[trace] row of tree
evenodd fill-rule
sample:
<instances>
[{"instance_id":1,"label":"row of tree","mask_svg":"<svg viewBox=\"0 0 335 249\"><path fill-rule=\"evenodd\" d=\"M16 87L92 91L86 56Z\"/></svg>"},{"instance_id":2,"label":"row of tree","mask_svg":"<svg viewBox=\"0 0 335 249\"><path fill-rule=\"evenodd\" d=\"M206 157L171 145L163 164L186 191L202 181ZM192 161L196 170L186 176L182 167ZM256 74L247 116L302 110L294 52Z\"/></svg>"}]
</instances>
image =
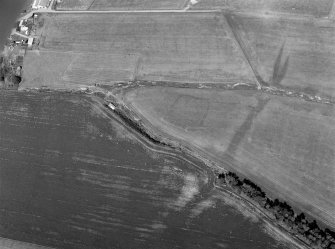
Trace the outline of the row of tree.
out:
<instances>
[{"instance_id":1,"label":"row of tree","mask_svg":"<svg viewBox=\"0 0 335 249\"><path fill-rule=\"evenodd\" d=\"M267 197L265 193L261 189L261 188L251 181L247 179L240 180L236 174L232 172L222 173L218 174L219 182L228 185L235 192L239 194L244 194L258 203L261 207L265 209L293 235L297 237L313 248L322 249L326 248L329 249L335 249L335 233L327 228L323 230L317 224L316 220L310 221L305 217L304 213L296 214L290 205L285 202L282 202L277 199L273 200Z\"/></svg>"}]
</instances>

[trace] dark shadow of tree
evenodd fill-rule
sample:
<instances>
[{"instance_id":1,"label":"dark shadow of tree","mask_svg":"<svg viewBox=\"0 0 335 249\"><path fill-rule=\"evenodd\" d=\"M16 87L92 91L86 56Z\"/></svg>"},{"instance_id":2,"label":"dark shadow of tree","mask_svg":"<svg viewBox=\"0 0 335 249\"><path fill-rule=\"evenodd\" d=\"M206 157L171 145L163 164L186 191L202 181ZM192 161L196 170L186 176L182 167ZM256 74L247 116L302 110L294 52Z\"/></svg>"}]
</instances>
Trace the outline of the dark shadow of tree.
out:
<instances>
[{"instance_id":1,"label":"dark shadow of tree","mask_svg":"<svg viewBox=\"0 0 335 249\"><path fill-rule=\"evenodd\" d=\"M275 61L274 66L273 73L271 81L271 85L278 86L280 86L280 84L284 78L287 72L289 63L289 57L288 55L284 63L282 63L283 51L284 51L285 43L284 41L279 51L278 55Z\"/></svg>"}]
</instances>

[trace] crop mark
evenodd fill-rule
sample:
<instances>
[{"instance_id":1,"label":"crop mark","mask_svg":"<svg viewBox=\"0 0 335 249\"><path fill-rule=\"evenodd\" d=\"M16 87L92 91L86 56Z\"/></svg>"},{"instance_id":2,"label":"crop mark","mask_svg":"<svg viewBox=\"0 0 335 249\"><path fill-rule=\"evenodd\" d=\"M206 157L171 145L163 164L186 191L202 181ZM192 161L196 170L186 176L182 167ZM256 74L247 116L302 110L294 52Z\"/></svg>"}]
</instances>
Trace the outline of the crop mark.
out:
<instances>
[{"instance_id":1,"label":"crop mark","mask_svg":"<svg viewBox=\"0 0 335 249\"><path fill-rule=\"evenodd\" d=\"M273 85L280 86L281 81L283 80L287 72L289 61L289 57L288 55L284 63L282 65L282 60L284 48L285 46L285 42L284 42L281 47L279 51L278 55L275 61L272 78L271 83Z\"/></svg>"}]
</instances>

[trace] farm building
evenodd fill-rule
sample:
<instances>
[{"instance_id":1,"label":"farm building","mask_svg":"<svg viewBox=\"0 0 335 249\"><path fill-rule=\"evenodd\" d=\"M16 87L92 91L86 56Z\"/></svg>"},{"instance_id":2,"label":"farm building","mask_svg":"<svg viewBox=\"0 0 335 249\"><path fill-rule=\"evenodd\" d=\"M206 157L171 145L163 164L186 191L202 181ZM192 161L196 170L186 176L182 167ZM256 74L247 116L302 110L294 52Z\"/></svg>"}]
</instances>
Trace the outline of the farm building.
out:
<instances>
[{"instance_id":1,"label":"farm building","mask_svg":"<svg viewBox=\"0 0 335 249\"><path fill-rule=\"evenodd\" d=\"M32 7L34 9L40 9L47 8L49 4L49 0L34 0Z\"/></svg>"}]
</instances>

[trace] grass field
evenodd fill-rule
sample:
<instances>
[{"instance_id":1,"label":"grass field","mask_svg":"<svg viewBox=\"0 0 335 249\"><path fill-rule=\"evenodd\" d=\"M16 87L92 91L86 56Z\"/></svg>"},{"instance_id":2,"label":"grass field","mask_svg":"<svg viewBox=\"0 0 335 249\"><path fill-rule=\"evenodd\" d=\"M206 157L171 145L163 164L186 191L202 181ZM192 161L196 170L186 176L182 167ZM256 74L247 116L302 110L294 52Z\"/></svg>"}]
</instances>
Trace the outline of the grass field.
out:
<instances>
[{"instance_id":1,"label":"grass field","mask_svg":"<svg viewBox=\"0 0 335 249\"><path fill-rule=\"evenodd\" d=\"M324 19L297 19L277 18L273 16L254 17L243 15L233 15L231 19L235 29L240 35L242 41L245 45L252 62L255 66L264 80L274 85L281 85L286 87L290 87L307 92L316 94L335 95L335 86L334 82L335 74L335 46L334 41L335 27L334 22Z\"/></svg>"},{"instance_id":2,"label":"grass field","mask_svg":"<svg viewBox=\"0 0 335 249\"><path fill-rule=\"evenodd\" d=\"M209 90L154 88L145 89L141 88L127 92L125 98L126 102L159 132L190 145L194 146L204 152L210 157L229 169L236 171L254 181L274 197L279 197L330 226L335 227L335 195L334 191L335 155L335 117L334 108L330 106L312 103L285 97L269 96L252 91L227 91L221 92Z\"/></svg>"},{"instance_id":3,"label":"grass field","mask_svg":"<svg viewBox=\"0 0 335 249\"><path fill-rule=\"evenodd\" d=\"M192 8L199 9L223 9L246 12L255 13L264 13L268 12L293 14L312 15L318 17L327 16L329 13L332 6L333 0L312 0L285 0L283 1L275 0L217 0L202 0Z\"/></svg>"},{"instance_id":4,"label":"grass field","mask_svg":"<svg viewBox=\"0 0 335 249\"><path fill-rule=\"evenodd\" d=\"M46 18L43 36L41 42L39 55L42 59L25 59L29 68L35 67L37 69L34 77L46 78L50 76L44 73L51 68L65 67L61 58L61 66L58 60L43 59L58 53L57 57L72 57L71 61L67 59L66 65L72 65L66 69L64 83L68 80L76 84L82 84L81 80L85 79L84 83L100 80L95 72L103 71L101 79L105 83L121 80L125 81L134 79L159 80L185 82L213 82L217 83L234 82L255 82L253 74L250 69L236 43L223 16L221 15L196 13L182 14L184 13L146 14L119 14L113 15L105 14L93 15L87 14L75 14L57 15ZM32 77L23 76L28 84ZM44 60L49 60L49 64L38 63ZM29 55L36 57L35 51ZM73 75L81 75L77 79Z\"/></svg>"},{"instance_id":5,"label":"grass field","mask_svg":"<svg viewBox=\"0 0 335 249\"><path fill-rule=\"evenodd\" d=\"M57 5L57 10L118 10L136 10L149 9L147 10L156 9L182 9L185 4L186 4L186 0L63 0L63 2Z\"/></svg>"}]
</instances>

